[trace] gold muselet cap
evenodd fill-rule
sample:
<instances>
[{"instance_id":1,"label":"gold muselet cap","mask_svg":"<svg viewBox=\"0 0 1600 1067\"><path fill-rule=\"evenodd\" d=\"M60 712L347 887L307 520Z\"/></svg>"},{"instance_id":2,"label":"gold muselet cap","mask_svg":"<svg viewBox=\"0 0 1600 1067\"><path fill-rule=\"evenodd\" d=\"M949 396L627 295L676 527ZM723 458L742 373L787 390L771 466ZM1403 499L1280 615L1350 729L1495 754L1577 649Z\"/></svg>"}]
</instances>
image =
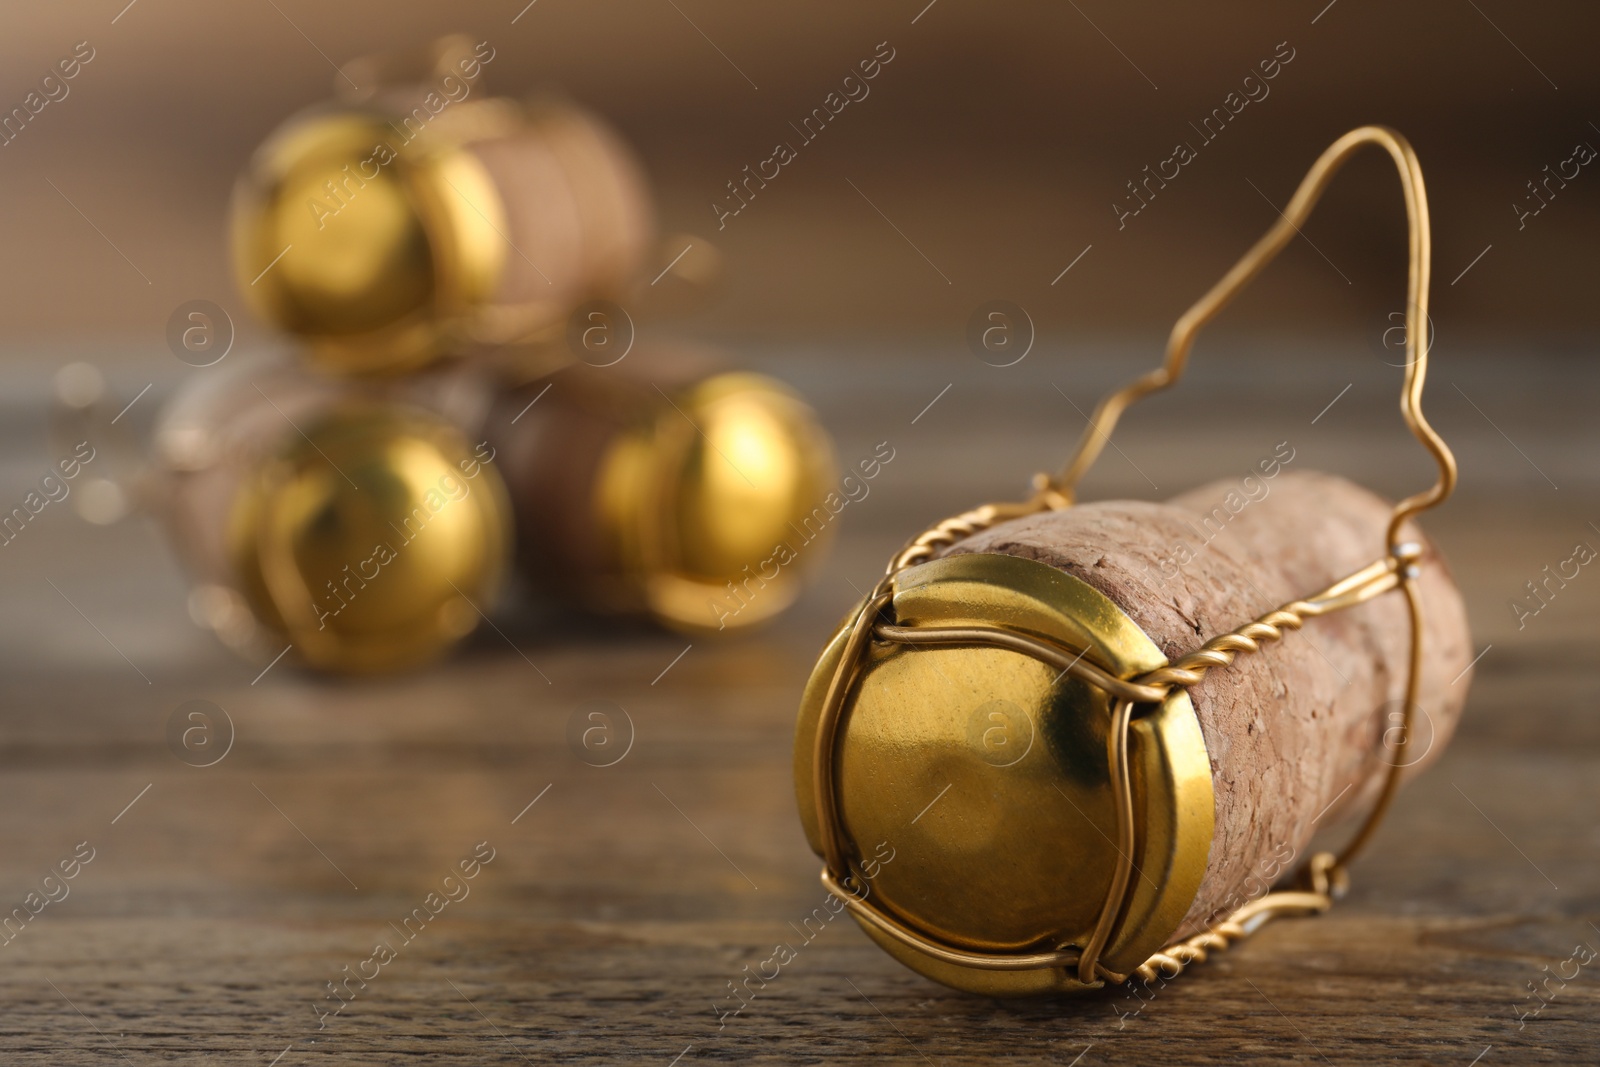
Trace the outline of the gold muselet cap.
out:
<instances>
[{"instance_id":1,"label":"gold muselet cap","mask_svg":"<svg viewBox=\"0 0 1600 1067\"><path fill-rule=\"evenodd\" d=\"M347 373L402 372L431 362L462 331L465 317L492 297L509 251L504 239L505 213L492 180L477 160L448 138L423 132L407 144L382 112L342 107L312 111L290 120L257 153L235 189L232 214L234 268L242 292L263 317L308 342L312 360L323 368Z\"/></svg>"},{"instance_id":2,"label":"gold muselet cap","mask_svg":"<svg viewBox=\"0 0 1600 1067\"><path fill-rule=\"evenodd\" d=\"M374 89L359 100L326 104L292 117L260 147L236 185L232 207L233 261L239 287L262 317L306 341L309 358L324 370L348 374L388 374L408 372L444 356L471 355L475 347L544 346L563 328L567 314L587 299L621 299L638 276L655 237L646 180L632 156L598 118L555 99L528 104L487 94L477 79L447 73L431 82ZM484 60L470 56L455 62L481 73Z\"/></svg>"},{"instance_id":3,"label":"gold muselet cap","mask_svg":"<svg viewBox=\"0 0 1600 1067\"><path fill-rule=\"evenodd\" d=\"M1169 942L1199 890L1212 841L1214 806L1208 754L1188 692L1176 687L1157 708L1130 721L1128 753L1133 803L1132 877L1118 891L1118 826L1113 771L1111 698L1105 691L1025 651L970 639L971 628L1001 628L1077 650L1106 673L1126 679L1167 664L1150 638L1108 598L1082 581L1042 563L1009 555L973 554L936 559L898 572L888 604L877 620L925 632L968 627L964 643L869 642L833 720L823 715L831 682L853 636L850 622L831 639L804 692L795 747L796 796L809 843L825 860L833 852L849 877L824 880L836 893L862 901L849 911L880 946L917 972L957 989L987 995L1023 995L1088 988L1063 950L1086 945L1105 909L1112 909L1100 958L1111 972L1129 973Z\"/></svg>"},{"instance_id":4,"label":"gold muselet cap","mask_svg":"<svg viewBox=\"0 0 1600 1067\"><path fill-rule=\"evenodd\" d=\"M653 417L615 439L602 459L596 495L600 524L642 591L647 611L663 624L686 631L716 631L755 625L784 611L800 595L805 570L823 555L834 528L825 508L820 523L813 515L833 487L836 471L830 440L809 407L785 385L757 373L714 374L668 396L669 403L656 405Z\"/></svg>"},{"instance_id":5,"label":"gold muselet cap","mask_svg":"<svg viewBox=\"0 0 1600 1067\"><path fill-rule=\"evenodd\" d=\"M453 427L435 416L399 406L352 402L325 413L248 478L234 499L227 532L228 548L241 591L261 621L290 641L306 663L322 669L358 674L407 668L436 655L473 630L503 572L509 552L509 506L500 477Z\"/></svg>"}]
</instances>

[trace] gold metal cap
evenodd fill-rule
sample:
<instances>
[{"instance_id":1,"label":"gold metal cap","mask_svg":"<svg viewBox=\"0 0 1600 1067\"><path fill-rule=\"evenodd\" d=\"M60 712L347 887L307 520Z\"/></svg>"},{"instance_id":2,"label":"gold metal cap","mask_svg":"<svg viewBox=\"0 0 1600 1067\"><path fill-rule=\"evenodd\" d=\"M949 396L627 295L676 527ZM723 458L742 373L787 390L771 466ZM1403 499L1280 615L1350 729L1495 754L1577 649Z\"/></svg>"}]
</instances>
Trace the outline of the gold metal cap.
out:
<instances>
[{"instance_id":1,"label":"gold metal cap","mask_svg":"<svg viewBox=\"0 0 1600 1067\"><path fill-rule=\"evenodd\" d=\"M230 517L228 543L241 590L263 622L291 641L304 661L318 668L356 673L402 669L434 656L473 630L505 567L509 547L508 504L500 476L455 429L432 415L390 406L351 404L325 415L240 489Z\"/></svg>"},{"instance_id":2,"label":"gold metal cap","mask_svg":"<svg viewBox=\"0 0 1600 1067\"><path fill-rule=\"evenodd\" d=\"M1024 652L972 642L932 645L874 642L844 701L829 773L856 891L874 907L871 920L851 909L869 936L912 969L954 988L989 995L1020 995L1085 988L1073 967L1009 969L996 958L1084 946L1113 887L1118 833L1108 749L1112 700L1106 692ZM1214 809L1209 757L1187 691L1180 688L1131 724L1130 763L1134 802L1133 875L1101 958L1111 970L1127 974L1168 943L1197 894L1211 847ZM895 579L890 611L899 627L1001 627L1085 652L1103 670L1125 679L1166 664L1158 648L1112 601L1082 581L1042 563L1001 554L950 556L904 570ZM802 821L813 850L825 855L817 792L818 720L850 632L848 623L830 641L804 692L795 749L796 790ZM980 966L961 957L992 957Z\"/></svg>"},{"instance_id":3,"label":"gold metal cap","mask_svg":"<svg viewBox=\"0 0 1600 1067\"><path fill-rule=\"evenodd\" d=\"M617 540L625 567L640 575L648 611L665 624L688 631L723 630L757 624L785 610L801 592L803 571L821 557L833 532L833 514L823 506L837 477L831 443L809 407L784 384L757 374L737 372L713 375L671 396L652 422L618 438L602 463L597 495L602 525Z\"/></svg>"},{"instance_id":4,"label":"gold metal cap","mask_svg":"<svg viewBox=\"0 0 1600 1067\"><path fill-rule=\"evenodd\" d=\"M232 211L234 267L241 289L262 316L309 342L313 358L326 369L354 373L406 371L430 361L454 340L464 316L492 295L507 255L505 211L492 179L479 161L450 138L426 129L409 141L380 110L317 109L290 120L259 149L235 188Z\"/></svg>"}]
</instances>

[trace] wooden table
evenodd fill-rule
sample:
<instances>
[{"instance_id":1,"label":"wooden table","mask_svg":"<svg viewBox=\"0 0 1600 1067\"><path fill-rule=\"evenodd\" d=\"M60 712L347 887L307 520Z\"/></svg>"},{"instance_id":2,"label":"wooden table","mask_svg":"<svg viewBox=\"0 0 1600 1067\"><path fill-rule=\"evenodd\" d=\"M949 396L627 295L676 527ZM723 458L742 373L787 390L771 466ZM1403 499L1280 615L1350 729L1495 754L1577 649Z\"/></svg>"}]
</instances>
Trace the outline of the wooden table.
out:
<instances>
[{"instance_id":1,"label":"wooden table","mask_svg":"<svg viewBox=\"0 0 1600 1067\"><path fill-rule=\"evenodd\" d=\"M796 819L789 767L796 697L825 633L909 532L975 501L1017 493L1029 472L1062 456L1100 389L1153 361L1154 346L1044 346L1010 370L984 367L952 343L926 351L816 345L764 357L817 399L848 462L887 439L897 451L868 498L846 511L837 548L800 607L763 633L721 643L598 621L574 626L512 610L443 664L377 683L332 681L233 658L186 620L182 577L147 524L90 529L58 507L0 552L8 604L0 623L0 907L20 906L55 866L90 848L94 858L0 950L0 1063L31 1064L265 1064L837 1062L978 1063L1576 1063L1599 1057L1600 960L1550 980L1541 1013L1528 985L1571 971L1575 945L1600 947L1600 682L1593 667L1600 580L1588 567L1520 631L1506 601L1581 540L1600 548L1592 369L1561 360L1520 364L1442 355L1428 401L1463 462L1462 494L1429 521L1467 592L1482 656L1466 718L1450 751L1410 790L1355 873L1352 894L1323 919L1283 922L1142 1000L1120 990L1068 1001L994 1002L951 992L901 968L845 920L830 925L739 1015L720 1024L713 1005L824 897ZM1366 354L1295 350L1292 365L1213 344L1200 354L1193 388L1130 416L1089 494L1163 496L1246 467L1282 439L1294 441L1300 466L1343 470L1396 494L1430 477L1393 417L1394 373ZM194 698L225 708L236 736L220 763L196 769L175 757L165 734L175 707ZM600 698L626 709L635 733L627 756L608 768L586 765L567 742L573 709ZM37 405L15 401L4 434L5 492L19 497L44 463ZM361 970L385 938L394 951L333 1015L327 984ZM494 857L467 883L443 881L473 851ZM471 891L427 913L430 893Z\"/></svg>"}]
</instances>

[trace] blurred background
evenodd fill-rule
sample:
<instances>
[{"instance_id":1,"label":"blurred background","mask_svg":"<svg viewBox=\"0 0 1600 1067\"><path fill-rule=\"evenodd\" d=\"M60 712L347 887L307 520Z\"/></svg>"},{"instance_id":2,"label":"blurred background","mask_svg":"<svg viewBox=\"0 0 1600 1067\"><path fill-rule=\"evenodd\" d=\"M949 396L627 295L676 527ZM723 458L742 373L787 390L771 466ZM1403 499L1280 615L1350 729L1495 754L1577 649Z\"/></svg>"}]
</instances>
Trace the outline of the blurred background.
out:
<instances>
[{"instance_id":1,"label":"blurred background","mask_svg":"<svg viewBox=\"0 0 1600 1067\"><path fill-rule=\"evenodd\" d=\"M742 5L724 2L377 3L309 4L280 0L224 6L185 0L28 5L6 14L0 96L9 109L78 41L89 40L95 60L0 156L7 224L1 265L7 346L23 353L114 338L116 359L166 364L161 332L170 308L197 295L238 306L227 275L222 223L232 181L256 145L288 114L329 96L337 63L460 30L495 47L487 87L505 94L555 88L607 116L639 151L653 179L666 229L713 235L728 258L725 286L697 328L756 341L868 335L949 355L972 306L998 296L1025 304L1044 333L1157 335L1272 218L1311 158L1340 132L1363 123L1390 123L1411 137L1426 167L1435 218L1435 311L1449 338L1490 336L1523 351L1585 333L1597 320L1586 262L1600 223L1587 169L1520 230L1513 205L1537 206L1527 188L1597 133L1600 74L1588 53L1597 17L1587 5L1431 2L1381 7L1356 1L1187 5L1008 3ZM1230 319L1230 327L1364 335L1394 307L1404 245L1392 180L1377 157L1360 161L1307 233L1326 257L1300 242ZM755 166L883 40L896 55L861 103L853 104L720 234L712 207L745 165ZM1193 128L1285 41L1294 58L1210 145ZM1120 232L1113 206L1184 140L1200 155ZM1458 285L1448 284L1490 243L1495 247ZM1055 286L1050 283L1088 245L1093 250Z\"/></svg>"}]
</instances>

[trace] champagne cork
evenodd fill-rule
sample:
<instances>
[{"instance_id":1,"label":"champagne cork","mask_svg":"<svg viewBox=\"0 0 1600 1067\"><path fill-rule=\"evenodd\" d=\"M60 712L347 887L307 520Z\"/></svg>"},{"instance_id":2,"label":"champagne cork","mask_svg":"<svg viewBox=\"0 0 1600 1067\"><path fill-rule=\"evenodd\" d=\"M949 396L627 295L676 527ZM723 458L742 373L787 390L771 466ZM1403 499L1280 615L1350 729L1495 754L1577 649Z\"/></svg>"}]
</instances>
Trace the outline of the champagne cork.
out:
<instances>
[{"instance_id":1,"label":"champagne cork","mask_svg":"<svg viewBox=\"0 0 1600 1067\"><path fill-rule=\"evenodd\" d=\"M489 95L476 80L449 72L429 80L384 88L357 101L322 105L292 117L258 149L236 187L232 212L235 271L242 291L261 315L306 343L306 358L320 368L349 376L407 373L444 358L479 357L520 376L550 371L552 346L573 310L588 300L620 300L633 289L656 242L655 222L644 172L624 144L598 117L561 100L525 102ZM459 69L481 69L484 59L469 55Z\"/></svg>"},{"instance_id":2,"label":"champagne cork","mask_svg":"<svg viewBox=\"0 0 1600 1067\"><path fill-rule=\"evenodd\" d=\"M510 557L509 502L486 445L473 446L450 416L480 390L461 373L364 386L312 375L290 362L245 361L197 380L173 399L159 417L142 493L193 579L189 614L231 647L266 659L293 645L298 660L321 670L366 673L407 669L447 648L475 628Z\"/></svg>"},{"instance_id":3,"label":"champagne cork","mask_svg":"<svg viewBox=\"0 0 1600 1067\"><path fill-rule=\"evenodd\" d=\"M1315 162L1279 220L1173 325L1164 364L1104 398L1059 477L1040 476L1032 500L981 506L947 519L913 539L824 647L801 699L795 750L796 795L809 845L824 861L822 879L877 945L916 971L956 988L992 996L1081 991L1134 975L1172 974L1241 938L1275 915L1326 911L1402 776L1442 749L1461 713L1472 662L1463 602L1436 550L1411 523L1396 520L1443 503L1456 485L1455 457L1421 412L1430 252L1426 196L1414 150L1395 130L1363 126L1340 137ZM1239 483L1214 483L1163 504L1118 502L1070 506L1070 497L1129 403L1178 381L1199 331L1292 239L1338 167L1366 145L1387 151L1405 187L1409 241L1408 358L1400 405L1410 431L1438 465L1438 481L1397 510L1341 478L1283 470L1295 455L1286 442ZM1340 852L1307 858L1305 886L1252 904L1329 824L1361 811L1367 815Z\"/></svg>"},{"instance_id":4,"label":"champagne cork","mask_svg":"<svg viewBox=\"0 0 1600 1067\"><path fill-rule=\"evenodd\" d=\"M822 552L806 551L798 531L835 483L831 444L809 407L787 387L763 376L744 372L707 372L711 361L692 350L647 348L631 357L636 370L575 364L551 376L498 393L483 426L511 492L516 522L518 564L537 589L596 614L644 616L687 632L723 632L759 624L788 608L803 587L803 576Z\"/></svg>"},{"instance_id":5,"label":"champagne cork","mask_svg":"<svg viewBox=\"0 0 1600 1067\"><path fill-rule=\"evenodd\" d=\"M1211 672L1189 691L1209 755L1215 802L1215 830L1201 887L1172 940L1187 937L1261 892L1288 853L1303 857L1314 833L1367 810L1397 758L1410 776L1438 754L1454 731L1467 693L1471 645L1462 598L1437 550L1412 523L1403 538L1423 545L1417 587L1425 618L1419 706L1407 747L1397 751L1410 641L1408 611L1397 592L1308 622L1304 629ZM1092 503L1012 520L960 542L949 554L996 553L1033 559L1072 575L1108 596L1172 660L1282 604L1318 591L1380 557L1391 505L1346 480L1325 474L1287 471L1273 463L1274 476L1208 484L1163 504L1124 501Z\"/></svg>"}]
</instances>

